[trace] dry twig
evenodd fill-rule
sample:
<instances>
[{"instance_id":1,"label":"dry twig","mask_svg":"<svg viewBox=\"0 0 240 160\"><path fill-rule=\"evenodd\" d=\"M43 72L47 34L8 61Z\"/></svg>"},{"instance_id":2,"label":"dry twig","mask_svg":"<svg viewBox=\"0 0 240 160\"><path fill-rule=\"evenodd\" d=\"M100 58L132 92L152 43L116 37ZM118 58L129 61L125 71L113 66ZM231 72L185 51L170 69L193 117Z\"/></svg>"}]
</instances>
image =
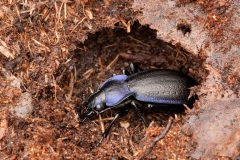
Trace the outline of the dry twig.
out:
<instances>
[{"instance_id":1,"label":"dry twig","mask_svg":"<svg viewBox=\"0 0 240 160\"><path fill-rule=\"evenodd\" d=\"M170 120L169 118L168 123L166 127L162 133L153 140L153 141L145 151L138 159L138 160L142 160L144 157L150 153L157 142L165 137L169 130L172 124L172 119L170 116Z\"/></svg>"},{"instance_id":2,"label":"dry twig","mask_svg":"<svg viewBox=\"0 0 240 160\"><path fill-rule=\"evenodd\" d=\"M128 37L137 42L147 47L151 47L151 46L135 38L131 36L128 36Z\"/></svg>"}]
</instances>

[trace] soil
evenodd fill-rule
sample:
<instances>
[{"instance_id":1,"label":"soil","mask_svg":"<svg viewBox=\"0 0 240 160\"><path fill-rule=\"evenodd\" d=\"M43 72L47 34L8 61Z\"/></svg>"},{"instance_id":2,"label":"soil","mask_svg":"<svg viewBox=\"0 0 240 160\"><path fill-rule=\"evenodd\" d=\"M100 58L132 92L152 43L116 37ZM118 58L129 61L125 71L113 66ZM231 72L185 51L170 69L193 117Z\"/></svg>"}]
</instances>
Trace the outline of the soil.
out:
<instances>
[{"instance_id":1,"label":"soil","mask_svg":"<svg viewBox=\"0 0 240 160\"><path fill-rule=\"evenodd\" d=\"M239 3L226 1L212 1L206 4L203 0L189 1L159 2L154 0L146 2L140 0L134 1L103 1L86 0L82 1L30 1L9 1L1 2L0 13L0 80L0 159L202 159L235 159L240 156L239 150L240 134L240 109L239 104L240 68L239 25ZM129 70L130 63L134 63L145 70L156 68L177 70L194 78L200 84L190 90L198 96L195 103L190 108L183 111L170 106L161 108L143 110L147 118L151 123L147 128L133 110L115 123L109 134L99 147L93 148L100 139L103 132L116 114L116 110L112 110L81 123L78 115L85 111L81 106L92 93L96 92L101 84L113 74L121 74L123 69ZM171 116L173 119L172 126L164 137L154 145L149 154L145 155L146 151L157 136L161 135ZM168 16L158 16L159 12Z\"/></svg>"}]
</instances>

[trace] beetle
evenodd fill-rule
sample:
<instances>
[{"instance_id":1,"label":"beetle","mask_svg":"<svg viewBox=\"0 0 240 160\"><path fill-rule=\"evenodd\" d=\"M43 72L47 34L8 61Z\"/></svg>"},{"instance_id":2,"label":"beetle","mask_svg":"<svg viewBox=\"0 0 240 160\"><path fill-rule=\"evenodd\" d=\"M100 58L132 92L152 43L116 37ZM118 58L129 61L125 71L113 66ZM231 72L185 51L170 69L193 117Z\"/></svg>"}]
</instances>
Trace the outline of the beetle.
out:
<instances>
[{"instance_id":1,"label":"beetle","mask_svg":"<svg viewBox=\"0 0 240 160\"><path fill-rule=\"evenodd\" d=\"M104 132L100 140L96 146L99 146L103 140L108 134L112 126L117 119L122 116L126 114L132 108L134 108L143 121L146 126L148 126L148 123L140 109L142 103L147 103L149 108L153 106L163 106L180 105L194 103L188 99L190 92L190 88L198 84L193 78L178 71L170 70L163 70L157 69L144 71L140 68L135 67L133 64L130 64L130 72L123 70L123 74L118 75L114 74L111 78L107 79L100 87L97 92L91 95L86 102L84 102L82 106L86 108L86 112L82 114L78 113L80 119L84 119L80 122L83 122L93 114L100 114L109 110L116 108L120 110L116 115Z\"/></svg>"}]
</instances>

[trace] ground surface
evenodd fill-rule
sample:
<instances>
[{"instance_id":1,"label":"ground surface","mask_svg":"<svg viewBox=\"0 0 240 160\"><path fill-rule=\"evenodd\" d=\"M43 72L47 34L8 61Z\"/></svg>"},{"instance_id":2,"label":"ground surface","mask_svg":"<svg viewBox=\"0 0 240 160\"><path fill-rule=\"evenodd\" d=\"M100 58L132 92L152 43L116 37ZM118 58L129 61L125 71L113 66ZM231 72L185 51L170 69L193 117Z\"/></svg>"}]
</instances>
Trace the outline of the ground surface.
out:
<instances>
[{"instance_id":1,"label":"ground surface","mask_svg":"<svg viewBox=\"0 0 240 160\"><path fill-rule=\"evenodd\" d=\"M192 1L146 1L89 1L59 1L45 2L11 1L0 2L0 111L0 159L139 159L152 141L157 136L163 131L170 116L174 117L173 123L167 135L157 143L151 152L144 158L151 159L210 159L214 158L223 159L234 159L239 156L240 134L240 102L239 98L240 90L240 41L239 12L240 4L236 1L204 1L200 0ZM153 123L147 129L138 117L132 111L113 126L109 135L98 148L91 150L100 138L103 131L113 117L116 111L111 111L82 124L78 124L78 118L75 111L88 97L91 93L97 90L100 84L114 73L120 74L122 69L127 69L131 61L139 64L143 69L156 68L165 68L178 70L195 78L201 84L192 91L197 93L199 98L194 105L193 109L180 114L174 110L165 109L146 111L147 118Z\"/></svg>"}]
</instances>

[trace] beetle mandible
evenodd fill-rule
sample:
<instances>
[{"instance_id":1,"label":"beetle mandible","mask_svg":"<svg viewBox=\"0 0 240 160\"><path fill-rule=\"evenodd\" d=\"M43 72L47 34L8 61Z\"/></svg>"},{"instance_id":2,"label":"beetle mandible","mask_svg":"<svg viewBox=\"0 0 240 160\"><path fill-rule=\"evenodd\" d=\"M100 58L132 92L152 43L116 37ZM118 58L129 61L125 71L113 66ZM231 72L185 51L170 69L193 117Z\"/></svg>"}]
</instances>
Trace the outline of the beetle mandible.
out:
<instances>
[{"instance_id":1,"label":"beetle mandible","mask_svg":"<svg viewBox=\"0 0 240 160\"><path fill-rule=\"evenodd\" d=\"M100 87L98 91L90 96L87 101L82 104L86 108L86 112L79 115L79 118L83 118L82 123L87 118L94 113L96 114L100 114L108 110L116 108L121 108L104 132L100 140L96 146L99 146L103 140L108 134L112 126L117 119L122 116L126 114L133 107L141 118L147 127L148 123L140 109L139 106L141 106L141 102L147 103L151 106L159 106L180 105L192 103L188 99L190 92L190 88L198 84L193 78L178 71L168 70L162 70L158 69L142 71L142 69L136 67L132 64L130 64L130 72L123 70L123 74L119 75L114 75L110 78L105 81Z\"/></svg>"}]
</instances>

